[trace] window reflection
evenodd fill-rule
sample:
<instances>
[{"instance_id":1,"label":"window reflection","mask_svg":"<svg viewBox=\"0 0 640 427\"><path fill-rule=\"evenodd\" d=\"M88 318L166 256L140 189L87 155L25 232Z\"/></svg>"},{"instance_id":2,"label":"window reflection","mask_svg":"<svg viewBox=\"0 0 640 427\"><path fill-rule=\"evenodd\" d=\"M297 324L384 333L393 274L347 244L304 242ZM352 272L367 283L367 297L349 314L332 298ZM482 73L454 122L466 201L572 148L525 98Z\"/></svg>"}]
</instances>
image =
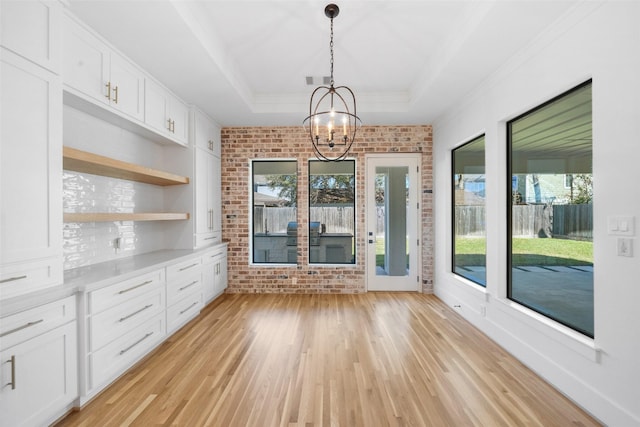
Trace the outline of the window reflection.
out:
<instances>
[{"instance_id":1,"label":"window reflection","mask_svg":"<svg viewBox=\"0 0 640 427\"><path fill-rule=\"evenodd\" d=\"M486 286L486 233L485 210L485 136L481 136L453 150L452 154L453 188L452 196L453 200L453 272L482 286Z\"/></svg>"},{"instance_id":2,"label":"window reflection","mask_svg":"<svg viewBox=\"0 0 640 427\"><path fill-rule=\"evenodd\" d=\"M311 160L309 166L309 262L313 264L355 264L355 160L345 160L338 162L326 162Z\"/></svg>"},{"instance_id":3,"label":"window reflection","mask_svg":"<svg viewBox=\"0 0 640 427\"><path fill-rule=\"evenodd\" d=\"M508 123L510 192L509 271L508 298L593 338L593 232L592 119L591 81L563 95Z\"/></svg>"},{"instance_id":4,"label":"window reflection","mask_svg":"<svg viewBox=\"0 0 640 427\"><path fill-rule=\"evenodd\" d=\"M253 247L253 263L262 263L296 264L297 260L297 245L295 229L291 232L297 216L297 165L295 161L253 161L252 165Z\"/></svg>"}]
</instances>

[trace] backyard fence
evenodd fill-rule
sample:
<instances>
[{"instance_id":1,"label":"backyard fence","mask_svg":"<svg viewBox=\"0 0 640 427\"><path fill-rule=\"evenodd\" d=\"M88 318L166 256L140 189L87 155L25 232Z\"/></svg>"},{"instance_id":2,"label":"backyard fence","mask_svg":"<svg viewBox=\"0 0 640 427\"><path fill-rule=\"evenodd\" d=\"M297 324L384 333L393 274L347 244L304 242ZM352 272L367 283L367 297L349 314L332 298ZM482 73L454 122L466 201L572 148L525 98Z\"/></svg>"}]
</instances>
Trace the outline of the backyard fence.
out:
<instances>
[{"instance_id":1,"label":"backyard fence","mask_svg":"<svg viewBox=\"0 0 640 427\"><path fill-rule=\"evenodd\" d=\"M548 237L565 238L577 240L593 240L593 211L592 204L560 205L528 204L513 206L512 227L514 237ZM254 207L254 232L259 233L267 231L274 233L285 232L289 222L297 220L295 207ZM354 207L311 207L311 218L315 221L326 224L326 229L333 232L354 234ZM486 225L485 208L481 206L456 206L456 235L463 236L480 237L485 235ZM377 230L384 230L384 207L377 207Z\"/></svg>"},{"instance_id":2,"label":"backyard fence","mask_svg":"<svg viewBox=\"0 0 640 427\"><path fill-rule=\"evenodd\" d=\"M512 213L512 232L514 237L548 237L565 238L577 240L593 240L593 210L591 204L562 205L529 204L527 205L514 205ZM456 235L462 236L477 237L484 236L486 228L485 208L481 206L456 206L456 221L455 225Z\"/></svg>"}]
</instances>

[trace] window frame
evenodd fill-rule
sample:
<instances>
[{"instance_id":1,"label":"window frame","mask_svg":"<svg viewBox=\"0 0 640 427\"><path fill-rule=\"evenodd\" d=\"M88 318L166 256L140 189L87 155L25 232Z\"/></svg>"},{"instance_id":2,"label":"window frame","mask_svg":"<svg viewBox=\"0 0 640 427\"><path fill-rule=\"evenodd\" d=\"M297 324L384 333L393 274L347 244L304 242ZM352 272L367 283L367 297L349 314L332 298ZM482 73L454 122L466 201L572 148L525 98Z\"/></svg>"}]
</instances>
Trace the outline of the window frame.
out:
<instances>
[{"instance_id":1,"label":"window frame","mask_svg":"<svg viewBox=\"0 0 640 427\"><path fill-rule=\"evenodd\" d=\"M358 194L357 187L357 162L355 158L349 157L340 161L340 163L345 162L352 162L353 166L354 188L354 193L353 208L354 212L353 225L353 230L354 230L352 239L353 249L353 262L336 263L318 262L311 262L311 250L312 246L310 242L311 210L311 164L315 162L322 163L327 163L327 162L314 158L307 161L307 204L308 210L307 214L308 218L307 227L307 237L308 235L306 251L308 256L307 265L317 267L328 266L349 267L357 265L357 235L358 237L356 205ZM328 164L333 164L334 162Z\"/></svg>"},{"instance_id":2,"label":"window frame","mask_svg":"<svg viewBox=\"0 0 640 427\"><path fill-rule=\"evenodd\" d=\"M249 205L249 264L250 266L271 267L296 267L300 261L297 255L297 243L296 246L296 263L284 262L256 262L254 250L255 246L254 217L254 186L255 182L254 167L254 163L285 162L295 163L296 189L299 182L299 160L296 158L254 158L249 160L249 173L248 188L250 204ZM296 190L296 221L298 216L299 204L298 191Z\"/></svg>"},{"instance_id":3,"label":"window frame","mask_svg":"<svg viewBox=\"0 0 640 427\"><path fill-rule=\"evenodd\" d=\"M506 298L511 302L527 308L546 318L551 320L587 337L593 339L595 334L579 329L575 326L561 319L549 315L542 312L531 305L519 300L513 298L513 292L513 186L512 182L513 172L513 166L512 162L513 158L513 124L519 120L536 112L560 100L573 93L583 89L588 86L594 87L591 78L583 82L522 113L506 121L505 125L506 137L506 205L507 209L506 228ZM593 146L592 148L592 163L593 161ZM593 106L593 97L591 101Z\"/></svg>"},{"instance_id":4,"label":"window frame","mask_svg":"<svg viewBox=\"0 0 640 427\"><path fill-rule=\"evenodd\" d=\"M484 289L486 289L486 271L485 274L485 284L481 283L469 277L464 276L456 272L456 226L456 194L455 190L456 151L482 139L484 139L484 167L485 169L484 174L486 178L486 133L482 133L451 149L451 180L450 182L451 186L450 190L451 198L451 253L451 272L458 277L462 278L469 281L475 285L479 286ZM486 223L485 225L485 269L486 267ZM485 202L485 216L486 214L486 200ZM486 183L485 185L485 192L486 190Z\"/></svg>"}]
</instances>

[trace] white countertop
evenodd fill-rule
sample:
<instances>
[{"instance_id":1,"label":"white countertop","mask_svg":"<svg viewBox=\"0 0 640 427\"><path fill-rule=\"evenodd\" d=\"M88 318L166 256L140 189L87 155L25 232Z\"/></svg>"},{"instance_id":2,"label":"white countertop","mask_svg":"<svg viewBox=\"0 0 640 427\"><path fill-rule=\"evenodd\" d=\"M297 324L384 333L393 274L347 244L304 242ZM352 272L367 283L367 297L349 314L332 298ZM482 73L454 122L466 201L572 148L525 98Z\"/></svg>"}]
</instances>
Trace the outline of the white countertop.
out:
<instances>
[{"instance_id":1,"label":"white countertop","mask_svg":"<svg viewBox=\"0 0 640 427\"><path fill-rule=\"evenodd\" d=\"M130 278L153 271L184 260L195 255L204 253L218 248L225 243L195 250L165 250L147 253L77 268L66 270L64 274L64 284L6 299L0 301L0 318L44 304L73 295L78 292L94 290Z\"/></svg>"}]
</instances>

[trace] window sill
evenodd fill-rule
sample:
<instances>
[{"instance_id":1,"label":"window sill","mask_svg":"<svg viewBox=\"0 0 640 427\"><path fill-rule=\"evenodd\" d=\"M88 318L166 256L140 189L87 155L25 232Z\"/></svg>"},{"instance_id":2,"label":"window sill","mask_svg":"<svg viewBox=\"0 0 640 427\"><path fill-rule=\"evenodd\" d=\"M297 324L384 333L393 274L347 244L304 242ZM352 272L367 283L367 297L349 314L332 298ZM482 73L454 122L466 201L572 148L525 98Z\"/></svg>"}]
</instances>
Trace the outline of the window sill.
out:
<instances>
[{"instance_id":1,"label":"window sill","mask_svg":"<svg viewBox=\"0 0 640 427\"><path fill-rule=\"evenodd\" d=\"M513 301L503 298L495 298L496 303L495 306L504 313L512 316L517 312L518 319L528 326L533 328L542 334L593 362L600 363L602 350L596 347L594 340L576 331Z\"/></svg>"}]
</instances>

